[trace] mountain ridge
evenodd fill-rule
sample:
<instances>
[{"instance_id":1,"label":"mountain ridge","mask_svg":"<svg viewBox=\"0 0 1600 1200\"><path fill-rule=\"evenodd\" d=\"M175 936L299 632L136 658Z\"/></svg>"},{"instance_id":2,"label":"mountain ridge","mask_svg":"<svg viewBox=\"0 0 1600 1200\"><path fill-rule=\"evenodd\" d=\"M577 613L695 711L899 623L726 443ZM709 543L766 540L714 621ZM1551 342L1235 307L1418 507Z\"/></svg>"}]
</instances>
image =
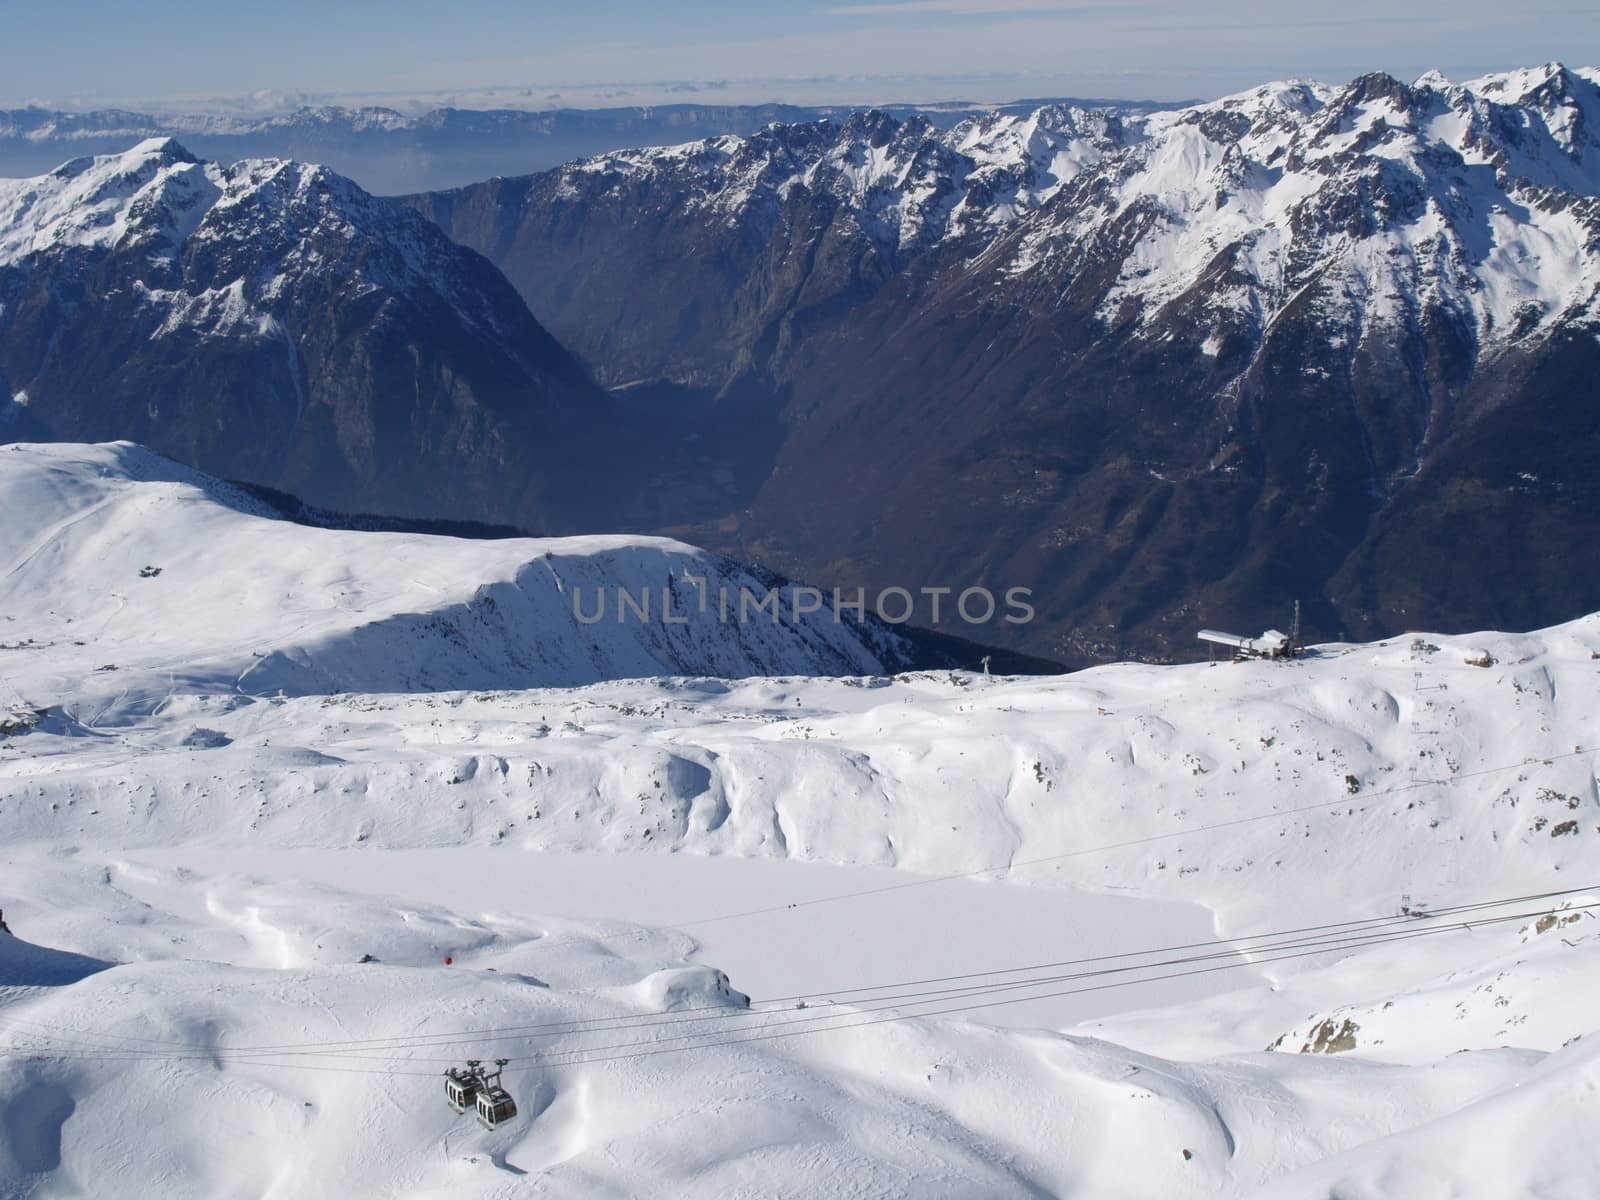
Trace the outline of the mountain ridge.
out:
<instances>
[{"instance_id":1,"label":"mountain ridge","mask_svg":"<svg viewBox=\"0 0 1600 1200\"><path fill-rule=\"evenodd\" d=\"M1550 623L1591 606L1600 576L1575 561L1594 532L1589 480L1599 457L1590 413L1554 385L1600 369L1592 337L1600 279L1600 72L1551 65L1458 84L1368 74L1346 85L1271 84L1189 109L1119 119L1115 136L1071 127L1040 148L1011 116L932 131L878 116L591 160L520 181L498 181L412 201L450 233L496 260L553 330L615 381L658 375L718 398L724 420L764 411L776 430L755 494L721 522L684 524L687 535L810 578L870 586L993 576L1034 586L1048 606L1029 648L1080 663L1103 656L1187 654L1188 626L1200 619L1276 624L1297 597L1319 636L1379 637L1420 618L1442 627ZM1495 546L1490 567L1440 569L1447 546Z\"/></svg>"},{"instance_id":2,"label":"mountain ridge","mask_svg":"<svg viewBox=\"0 0 1600 1200\"><path fill-rule=\"evenodd\" d=\"M121 155L77 159L38 179L0 182L0 380L13 427L49 440L136 440L212 473L282 488L330 508L384 507L397 515L510 519L535 531L580 526L596 497L570 461L603 424L612 406L579 363L540 326L496 269L412 213L321 167L278 160L247 160L228 166L202 162L172 139L152 139Z\"/></svg>"},{"instance_id":3,"label":"mountain ridge","mask_svg":"<svg viewBox=\"0 0 1600 1200\"><path fill-rule=\"evenodd\" d=\"M1059 107L936 123L872 112L653 150L613 152L540 175L400 201L378 199L323 168L266 160L206 165L169 140L0 186L0 378L7 438L132 438L227 477L284 490L328 510L512 525L542 533L632 529L667 533L829 588L1031 587L1041 616L1010 648L1060 661L1187 655L1196 624L1276 625L1298 598L1314 637L1379 637L1422 618L1435 627L1541 625L1591 607L1600 576L1581 551L1596 530L1596 428L1581 382L1597 370L1596 296L1600 294L1600 72L1551 65L1460 84L1368 74L1344 86L1274 83L1190 109L1136 114Z\"/></svg>"}]
</instances>

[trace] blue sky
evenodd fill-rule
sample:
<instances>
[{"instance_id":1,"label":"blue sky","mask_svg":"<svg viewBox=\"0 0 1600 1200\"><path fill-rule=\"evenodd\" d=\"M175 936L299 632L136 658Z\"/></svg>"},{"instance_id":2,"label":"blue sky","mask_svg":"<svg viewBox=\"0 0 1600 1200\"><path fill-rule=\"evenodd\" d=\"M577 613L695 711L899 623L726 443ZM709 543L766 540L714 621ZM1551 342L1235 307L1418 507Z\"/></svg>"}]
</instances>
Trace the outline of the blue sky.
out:
<instances>
[{"instance_id":1,"label":"blue sky","mask_svg":"<svg viewBox=\"0 0 1600 1200\"><path fill-rule=\"evenodd\" d=\"M1272 78L1306 77L1338 81L1374 68L1410 78L1433 66L1456 78L1559 58L1573 65L1600 65L1600 5L1540 0L1522 6L1502 0L1322 0L1092 3L1051 0L723 0L553 2L549 0L362 0L224 4L161 0L133 4L59 0L7 6L0 56L0 104L42 103L54 107L235 101L239 107L274 107L306 100L428 97L535 107L548 103L647 102L670 98L894 100L1062 95L1178 98L1215 96Z\"/></svg>"}]
</instances>

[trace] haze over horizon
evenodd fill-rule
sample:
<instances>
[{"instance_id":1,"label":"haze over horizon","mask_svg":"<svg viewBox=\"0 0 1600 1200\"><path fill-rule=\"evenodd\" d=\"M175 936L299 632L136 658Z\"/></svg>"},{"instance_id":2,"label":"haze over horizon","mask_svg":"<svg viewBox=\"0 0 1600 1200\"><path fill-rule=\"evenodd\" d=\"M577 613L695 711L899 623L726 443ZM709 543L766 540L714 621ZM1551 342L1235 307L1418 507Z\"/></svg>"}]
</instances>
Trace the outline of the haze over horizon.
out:
<instances>
[{"instance_id":1,"label":"haze over horizon","mask_svg":"<svg viewBox=\"0 0 1600 1200\"><path fill-rule=\"evenodd\" d=\"M468 0L447 9L433 0L323 7L296 0L256 11L204 6L184 0L154 0L130 26L109 3L91 0L26 9L10 16L0 105L71 109L127 107L164 111L274 112L314 103L382 104L408 111L439 106L540 109L693 101L857 104L964 99L981 102L1059 95L1168 101L1212 98L1271 79L1304 78L1337 83L1375 69L1411 79L1432 68L1458 80L1559 58L1573 66L1600 63L1600 11L1558 2L1521 10L1482 0L1424 0L1403 10L1371 0L1353 0L1334 9L1304 0L1224 0L1199 11L1171 0L1099 4L1041 0L890 0L864 3L691 0L668 10L633 0L575 10L551 3ZM50 44L75 47L67 62L37 53Z\"/></svg>"}]
</instances>

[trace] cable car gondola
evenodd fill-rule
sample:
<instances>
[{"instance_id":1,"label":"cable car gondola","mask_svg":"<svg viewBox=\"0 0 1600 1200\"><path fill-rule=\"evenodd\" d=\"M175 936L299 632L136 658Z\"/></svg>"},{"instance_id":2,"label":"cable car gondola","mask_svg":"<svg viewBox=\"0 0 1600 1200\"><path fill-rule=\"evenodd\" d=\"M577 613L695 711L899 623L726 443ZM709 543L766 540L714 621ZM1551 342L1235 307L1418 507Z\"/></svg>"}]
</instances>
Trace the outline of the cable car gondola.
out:
<instances>
[{"instance_id":1,"label":"cable car gondola","mask_svg":"<svg viewBox=\"0 0 1600 1200\"><path fill-rule=\"evenodd\" d=\"M459 1068L451 1068L445 1072L445 1090L447 1101L454 1112L463 1114L474 1105L479 1091L480 1081L479 1060L471 1060L465 1069Z\"/></svg>"},{"instance_id":2,"label":"cable car gondola","mask_svg":"<svg viewBox=\"0 0 1600 1200\"><path fill-rule=\"evenodd\" d=\"M514 1100L503 1088L496 1087L486 1092L479 1092L476 1097L476 1110L479 1121L487 1129L493 1131L500 1125L517 1117L517 1110Z\"/></svg>"},{"instance_id":3,"label":"cable car gondola","mask_svg":"<svg viewBox=\"0 0 1600 1200\"><path fill-rule=\"evenodd\" d=\"M517 1108L513 1099L500 1083L501 1073L508 1060L497 1059L495 1072L480 1075L480 1088L476 1096L476 1114L481 1124L491 1132L502 1124L509 1122L517 1116Z\"/></svg>"},{"instance_id":4,"label":"cable car gondola","mask_svg":"<svg viewBox=\"0 0 1600 1200\"><path fill-rule=\"evenodd\" d=\"M496 1059L493 1072L485 1072L479 1060L468 1060L465 1068L451 1068L445 1071L445 1091L447 1101L453 1111L461 1115L472 1109L483 1126L491 1132L519 1115L515 1101L502 1085L501 1074L509 1059Z\"/></svg>"}]
</instances>

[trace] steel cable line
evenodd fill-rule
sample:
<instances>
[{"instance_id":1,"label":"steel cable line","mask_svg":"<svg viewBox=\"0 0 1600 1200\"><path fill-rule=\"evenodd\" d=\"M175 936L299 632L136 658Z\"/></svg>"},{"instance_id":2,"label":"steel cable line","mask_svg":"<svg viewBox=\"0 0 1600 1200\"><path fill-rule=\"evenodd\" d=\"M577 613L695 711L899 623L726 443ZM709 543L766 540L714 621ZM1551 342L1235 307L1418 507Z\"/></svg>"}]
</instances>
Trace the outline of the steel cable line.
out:
<instances>
[{"instance_id":1,"label":"steel cable line","mask_svg":"<svg viewBox=\"0 0 1600 1200\"><path fill-rule=\"evenodd\" d=\"M777 913L1002 872L1088 855L1324 809L1338 804L1339 800L1329 800L1131 839L1076 849L1059 854L1012 861L1004 865L915 879L897 883L687 921L671 923L664 928L683 929ZM1595 753L1597 748L1578 747L1569 752L1525 758L1517 762L1454 775L1444 779L1414 781L1364 796L1363 809L1373 800L1425 787L1448 786L1469 779ZM591 944L653 936L658 930L653 928L609 935L590 936L572 935L540 942L541 948L548 949L567 944ZM310 1048L314 1043L247 1048L260 1050ZM626 1022L641 1019L635 1017L597 1018L581 1023ZM343 1045L380 1044L394 1039L347 1040ZM537 1025L505 1028L504 1033L544 1027ZM785 998L802 1000L813 993ZM550 1025L567 1025L581 1022L555 1022ZM696 1010L678 1010L679 1014ZM1569 894L1564 891L1549 895Z\"/></svg>"},{"instance_id":2,"label":"steel cable line","mask_svg":"<svg viewBox=\"0 0 1600 1200\"><path fill-rule=\"evenodd\" d=\"M913 1013L895 1011L863 1020L810 1029L783 1028L776 1032L756 1032L750 1036L672 1046L629 1049L623 1053L590 1058L574 1057L564 1063L541 1058L529 1066L518 1067L507 1073L524 1073L547 1066L574 1066L626 1060L703 1048L713 1048L794 1037L879 1024L961 1013L1070 995L1075 995L1228 970L1252 964L1237 961L1190 970L1170 972L1147 978L1116 981L1037 994L955 1005ZM1477 925L1464 923L1456 927L1445 927L1373 941L1375 945L1453 931L1458 928L1472 929ZM1280 954L1258 961L1285 961L1324 953L1319 950ZM855 1013L840 1013L835 1019L847 1018ZM1488 921L1476 924L1493 924Z\"/></svg>"},{"instance_id":3,"label":"steel cable line","mask_svg":"<svg viewBox=\"0 0 1600 1200\"><path fill-rule=\"evenodd\" d=\"M800 1032L826 1032L836 1022L866 1013L918 1007L973 995L986 996L1086 978L1097 978L1136 968L1121 968L941 991L907 1004L907 997L893 996L853 1004L839 1011L799 1016L796 1010L770 1010L752 1015L740 1009L739 1016L754 1015L772 1019L752 1030L715 1029L702 1033L554 1051L513 1057L511 1061L572 1066L588 1061L610 1061L606 1058L591 1060L588 1056L614 1050L631 1051L647 1047L665 1053L664 1043L687 1043L673 1049L707 1048L749 1040L761 1040L766 1029L821 1026ZM347 1058L360 1062L416 1063L424 1061L454 1063L458 1058L429 1059L387 1051L349 1055L324 1051L309 1051L298 1054L221 1054L203 1049L177 1050L145 1049L106 1045L77 1038L52 1038L24 1033L41 1043L6 1047L23 1057L43 1055L64 1060L168 1063L188 1062L336 1070L348 1069L343 1066L328 1066L325 1060ZM1348 949L1402 939L1399 934L1362 940ZM1158 981L1171 975L1170 971L1138 979L1120 981L1120 985ZM1279 955L1283 957L1299 957L1326 952L1322 947ZM1207 955L1174 961L1184 964L1207 961L1221 956ZM74 1047L69 1054L49 1053L57 1043ZM324 1060L315 1064L303 1061L306 1056ZM902 1020L924 1014L903 1012ZM1045 997L1023 996L1017 1002ZM728 1037L729 1033L758 1035ZM1235 961L1226 966L1249 965ZM1444 927L1429 932L1448 932Z\"/></svg>"},{"instance_id":4,"label":"steel cable line","mask_svg":"<svg viewBox=\"0 0 1600 1200\"><path fill-rule=\"evenodd\" d=\"M848 1006L847 1010L799 1018L793 1009L786 1017L749 1031L719 1029L644 1042L634 1041L609 1046L587 1047L515 1057L512 1061L554 1065L570 1065L679 1050L795 1035L794 1028L844 1020L866 1013L924 1007L959 998L963 1003L925 1012L900 1012L890 1019L905 1019L965 1011L1217 971L1253 964L1231 952L1179 958L1166 963L1145 964L920 993L874 997ZM1545 915L1543 909L1405 931L1379 930L1311 942L1293 941L1261 948L1266 952L1254 962L1281 961L1380 945ZM290 1056L281 1053L242 1055L209 1051L180 1054L156 1050L131 1051L123 1047L99 1047L94 1054L81 1049L72 1055L52 1056L110 1061L149 1061L204 1060L268 1066L312 1066L306 1063L276 1061ZM1232 961L1189 971L1164 971L1096 986L971 1003L970 996L990 996L1070 981L1212 961L1221 957ZM427 1061L417 1056L390 1058L324 1052L322 1058L353 1058L357 1061L404 1063ZM846 1025L828 1024L798 1032L819 1032L877 1022L849 1021ZM614 1049L625 1053L598 1058L593 1056ZM1562 910L1576 912L1597 907L1592 904ZM783 1013L763 1012L755 1015L773 1017ZM682 1042L686 1045L662 1046L662 1042ZM341 1070L346 1067L326 1066L317 1069ZM38 1053L38 1047L15 1048ZM774 1027L786 1032L768 1033Z\"/></svg>"},{"instance_id":5,"label":"steel cable line","mask_svg":"<svg viewBox=\"0 0 1600 1200\"><path fill-rule=\"evenodd\" d=\"M82 1032L14 1017L8 1023L22 1028L22 1035L100 1051L113 1051L127 1057L176 1058L239 1061L300 1057L340 1058L391 1061L397 1051L432 1047L433 1042L396 1039L384 1046L345 1051L326 1046L293 1051L229 1049L190 1043L161 1042L147 1049L139 1045L105 1045L107 1038L136 1043L143 1040ZM856 1008L868 1004L899 1003L921 997L944 999L966 994L1004 991L1093 976L1154 970L1165 966L1238 957L1232 950L1078 973L910 992L902 988L887 990L882 995L870 996L848 1007ZM1370 933L1305 941L1291 941L1262 947L1263 952L1295 948L1338 950L1352 944L1359 946L1380 940ZM706 1020L788 1017L798 1010L790 1008L719 1010L718 1016L690 1021L666 1021L661 1024L683 1024ZM669 1040L685 1040L700 1036L720 1036L726 1030L714 1029L703 1035L690 1034ZM580 1036L585 1034L632 1031L628 1029L598 1029L574 1031ZM476 1045L489 1038L461 1038L461 1044ZM528 1040L537 1036L562 1036L560 1034L514 1035L515 1040ZM806 1019L829 1020L833 1014L817 1014ZM419 1056L407 1054L406 1061L424 1061ZM454 1063L454 1058L425 1060ZM510 1036L492 1040L514 1040ZM30 1028L46 1032L31 1033Z\"/></svg>"},{"instance_id":6,"label":"steel cable line","mask_svg":"<svg viewBox=\"0 0 1600 1200\"><path fill-rule=\"evenodd\" d=\"M1445 907L1420 916L1386 916L1137 951L1113 953L954 975L836 989L824 989L754 1001L750 1008L731 1011L722 1005L704 1005L686 1009L470 1030L344 1041L271 1044L221 1048L224 1053L290 1054L337 1050L357 1052L436 1047L633 1030L660 1026L719 1021L729 1022L788 1010L795 1001L827 1000L864 993L884 993L864 998L870 1000L920 987L1136 958L1149 959L1120 969L1130 971L1147 970L1188 959L1161 960L1155 956L1189 950L1216 948L1218 953L1204 957L1247 957L1293 946L1325 945L1330 951L1338 949L1345 940L1394 926L1414 926L1416 922L1596 890L1583 887ZM958 993L962 988L946 987L909 995Z\"/></svg>"},{"instance_id":7,"label":"steel cable line","mask_svg":"<svg viewBox=\"0 0 1600 1200\"><path fill-rule=\"evenodd\" d=\"M768 998L745 1010L731 1010L721 1005L703 1005L683 1010L657 1011L602 1018L583 1018L435 1034L399 1034L388 1037L240 1046L216 1046L113 1034L89 1034L95 1038L133 1045L199 1051L209 1057L218 1054L275 1054L343 1050L378 1050L503 1040L548 1029L547 1037L569 1032L580 1034L712 1019L746 1018L769 1012L796 1001L875 992L879 994L901 994L914 987L1097 963L1116 962L1125 958L1150 958L1183 950L1221 948L1222 957L1257 955L1287 946L1322 944L1336 950L1344 939L1395 925L1410 925L1418 920L1429 920L1592 891L1594 886L1576 887L1440 907L1409 915L1389 915L1313 925L1162 947L1121 952L959 974L838 989L818 989L784 997ZM61 1032L75 1032L12 1016L0 1021L32 1025ZM1347 937L1304 942L1311 934L1321 934L1346 930ZM1156 961L1135 964L1130 970L1149 970L1164 963ZM694 1018L693 1013L713 1013L712 1018ZM961 989L933 989L941 995Z\"/></svg>"},{"instance_id":8,"label":"steel cable line","mask_svg":"<svg viewBox=\"0 0 1600 1200\"><path fill-rule=\"evenodd\" d=\"M724 922L777 914L816 906L1017 870L1022 868L1199 834L1338 806L1339 798L1110 843L1078 848L1058 854L1011 861L1006 864L909 880L901 882L691 920L666 923L657 927L595 936L567 935L537 943L541 949L553 949L563 945L592 944L641 939L654 936L663 929L692 929ZM1576 747L1571 751L1544 756L1531 756L1515 762L1433 780L1419 780L1362 796L1364 809L1370 801L1426 787L1447 786L1466 780L1595 753L1597 747ZM804 999L804 994L787 999Z\"/></svg>"},{"instance_id":9,"label":"steel cable line","mask_svg":"<svg viewBox=\"0 0 1600 1200\"><path fill-rule=\"evenodd\" d=\"M1208 832L1281 817L1301 814L1339 805L1340 799L1335 799L1236 818L1224 821L1083 848L1057 854L1012 861L1005 865L941 875L721 915L675 924L673 928L693 927L796 909L996 873L1119 849L1129 848L1197 833ZM1414 781L1362 796L1362 808L1370 801L1426 787L1449 786L1461 781L1525 767L1536 763L1546 765L1559 760L1595 753L1598 748L1590 747L1547 756L1535 756L1510 764L1461 773L1444 779Z\"/></svg>"},{"instance_id":10,"label":"steel cable line","mask_svg":"<svg viewBox=\"0 0 1600 1200\"><path fill-rule=\"evenodd\" d=\"M767 1014L797 1000L874 993L904 993L911 988L1136 958L1149 960L1123 969L1147 970L1167 964L1153 956L1188 950L1220 948L1217 957L1250 956L1290 946L1325 945L1335 950L1346 940L1397 925L1572 895L1597 889L1576 887L1436 908L1425 913L1381 916L1134 951L1127 951L953 975L837 989L822 989L754 1002L767 1007L733 1010L721 1005L598 1018L584 1018L431 1034L415 1033L376 1038L233 1046L211 1045L101 1033L88 1036L138 1045L189 1050L209 1056L254 1054L266 1057L306 1053L417 1048L577 1033L607 1032L660 1025L734 1019ZM10 1022L59 1029L13 1016ZM959 988L938 988L936 994L956 992ZM715 1014L706 1018L689 1015L702 1012Z\"/></svg>"},{"instance_id":11,"label":"steel cable line","mask_svg":"<svg viewBox=\"0 0 1600 1200\"><path fill-rule=\"evenodd\" d=\"M661 1039L688 1044L632 1043L611 1047L596 1047L512 1059L531 1065L516 1068L515 1074L552 1066L575 1066L618 1061L698 1049L710 1049L977 1010L1235 969L1251 964L1239 960L1191 970L1169 971L1147 978L1125 979L1037 994L964 1002L922 1012L905 1012L904 1007L924 1007L939 1000L924 1000L908 1006L894 1005L879 1009L853 1007L848 1011L773 1024L741 1036ZM275 1057L218 1058L208 1054L130 1054L126 1052L51 1054L41 1048L20 1048L0 1056L71 1061L156 1063L207 1060L222 1064L431 1078L437 1073L280 1061ZM1517 919L1529 914L1517 915L1372 938L1363 945L1382 945ZM1322 954L1322 949L1281 952L1259 961L1282 961ZM1043 986L1047 981L984 990L985 996L1022 986ZM420 1060L404 1058L389 1061L403 1064ZM1096 977L1106 972L1089 972L1083 977ZM836 1023L818 1026L814 1023L827 1020ZM866 1020L849 1020L865 1014Z\"/></svg>"},{"instance_id":12,"label":"steel cable line","mask_svg":"<svg viewBox=\"0 0 1600 1200\"><path fill-rule=\"evenodd\" d=\"M780 905L711 917L692 922L682 922L680 926L693 926L788 911L810 906L896 891L964 878L970 878L1093 853L1151 843L1156 841L1219 829L1336 806L1338 801L1334 800L1293 807L1175 831L1091 847L1084 847L1060 854L1010 862L1006 865L907 881L877 888L864 889ZM1541 757L1528 757L1516 763L1467 772L1444 779L1416 781L1366 795L1366 801L1431 786L1446 786L1463 780L1521 768L1534 763L1548 764L1563 759L1594 753L1594 748L1577 747L1573 751ZM681 1010L669 1016L662 1013L662 1021L651 1020L651 1014L545 1023L548 1028L569 1027L578 1025L626 1027L677 1022L694 1010ZM226 1052L238 1054L253 1053L265 1056L291 1050L305 1049L309 1052L320 1047L316 1042L268 1047L236 1048ZM563 941L596 943L623 937L639 937L652 935L655 930L642 930L620 935L558 939L544 945L560 945ZM377 1048L413 1043L399 1038L325 1043L321 1046L371 1046ZM459 1037L462 1041L483 1035L470 1033L461 1035L435 1034L431 1041L414 1043L419 1045L442 1045L455 1043L442 1039ZM127 1042L189 1048L189 1044L156 1041L152 1039L136 1039L107 1035ZM1571 889L1541 895L1560 895L1589 889ZM504 1027L507 1033L539 1027ZM1009 971L991 972L996 974L1021 972L1030 968L1014 968ZM1229 940L1227 945L1252 939L1243 937ZM1355 922L1347 924L1368 924L1382 919L1372 918L1364 922ZM842 995L872 989L847 989ZM1238 953L1250 953L1249 947L1239 947ZM809 993L792 999L808 998L819 993ZM718 1020L732 1014L719 1013ZM1257 939L1275 935L1254 935ZM1131 952L1127 955L1109 957L1127 957L1139 952ZM751 1010L739 1010L742 1016ZM1209 943L1196 943L1190 945L1203 946ZM714 1010L719 1006L703 1006ZM1225 944L1220 939L1213 944ZM1484 902L1491 906L1497 902Z\"/></svg>"},{"instance_id":13,"label":"steel cable line","mask_svg":"<svg viewBox=\"0 0 1600 1200\"><path fill-rule=\"evenodd\" d=\"M1267 948L1267 952L1252 961L1233 954L1219 953L1170 960L1153 966L1164 968L1225 960L1216 966L1197 971L1160 970L1083 990L1091 991L1254 965L1366 948L1516 921L1543 914L1538 912L1492 917L1419 930L1378 932L1367 936L1320 943L1291 943ZM1126 966L994 984L871 998L839 1006L847 1011L796 1017L796 1013L816 1010L783 1010L761 1014L774 1017L786 1012L792 1018L768 1023L784 1027L836 1020L858 1012L916 1008L951 1000L1021 991L1058 983L1151 971L1152 966ZM512 1057L513 1062L545 1062L557 1057L611 1049L628 1050L641 1043L634 1042L612 1046L582 1048L571 1051L551 1051ZM696 1043L696 1039L714 1038L726 1031L714 1030L704 1035L687 1034L670 1036L656 1041ZM1072 990L1021 996L997 1003L1018 1003L1076 993ZM987 1003L904 1015L911 1017L989 1007Z\"/></svg>"},{"instance_id":14,"label":"steel cable line","mask_svg":"<svg viewBox=\"0 0 1600 1200\"><path fill-rule=\"evenodd\" d=\"M551 949L564 945L591 944L642 939L653 936L663 929L681 930L768 915L954 881L1006 873L1033 866L1211 832L1336 807L1352 797L1339 798L1247 815L1242 817L1071 850L1057 854L1034 857L966 871L948 873L779 904L681 921L663 922L658 926L602 935L566 935L541 942L542 948ZM1571 751L1542 756L1530 756L1516 762L1465 772L1441 779L1417 780L1360 796L1363 811L1375 800L1427 787L1446 787L1467 780L1596 753L1600 747L1578 747Z\"/></svg>"}]
</instances>

